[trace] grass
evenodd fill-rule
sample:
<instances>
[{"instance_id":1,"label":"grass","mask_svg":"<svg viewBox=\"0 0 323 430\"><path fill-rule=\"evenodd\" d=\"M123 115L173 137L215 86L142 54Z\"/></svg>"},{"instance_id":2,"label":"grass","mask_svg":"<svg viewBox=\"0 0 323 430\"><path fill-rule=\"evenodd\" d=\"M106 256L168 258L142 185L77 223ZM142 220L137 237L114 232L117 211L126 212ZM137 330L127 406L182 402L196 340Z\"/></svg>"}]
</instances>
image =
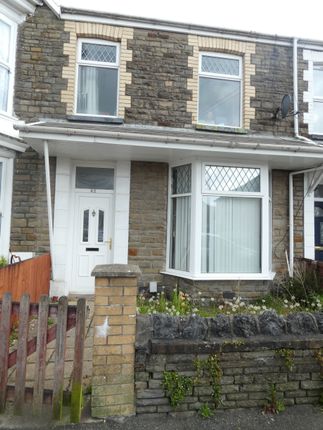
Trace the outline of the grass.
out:
<instances>
[{"instance_id":1,"label":"grass","mask_svg":"<svg viewBox=\"0 0 323 430\"><path fill-rule=\"evenodd\" d=\"M294 312L306 311L308 312L315 311L319 311L323 309L323 294L317 295L312 294L308 301L304 299L297 300L294 296L287 298L283 296L268 295L263 298L250 303L237 296L231 301L216 302L214 298L210 298L206 299L202 297L195 299L191 298L189 295L175 289L170 298L167 298L164 292L160 293L155 296L147 297L141 295L138 297L137 310L139 314L150 314L163 313L171 316L198 315L202 317L213 317L219 314L233 315L236 314L246 314L257 315L269 310L274 310L280 315L287 315Z\"/></svg>"}]
</instances>

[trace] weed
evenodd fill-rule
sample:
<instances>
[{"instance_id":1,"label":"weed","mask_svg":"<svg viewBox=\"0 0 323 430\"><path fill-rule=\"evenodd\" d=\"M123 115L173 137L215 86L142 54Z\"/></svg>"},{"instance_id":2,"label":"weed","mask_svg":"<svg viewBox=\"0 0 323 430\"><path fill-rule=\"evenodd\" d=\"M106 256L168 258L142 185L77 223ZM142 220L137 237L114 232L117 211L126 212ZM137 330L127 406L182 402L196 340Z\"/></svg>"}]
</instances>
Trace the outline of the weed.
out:
<instances>
[{"instance_id":1,"label":"weed","mask_svg":"<svg viewBox=\"0 0 323 430\"><path fill-rule=\"evenodd\" d=\"M205 419L212 417L214 414L214 413L208 404L209 403L206 403L202 404L198 412L201 417Z\"/></svg>"},{"instance_id":2,"label":"weed","mask_svg":"<svg viewBox=\"0 0 323 430\"><path fill-rule=\"evenodd\" d=\"M0 256L0 268L2 268L8 265L8 261L4 256Z\"/></svg>"},{"instance_id":3,"label":"weed","mask_svg":"<svg viewBox=\"0 0 323 430\"><path fill-rule=\"evenodd\" d=\"M193 382L192 378L184 375L180 375L177 371L163 371L163 385L167 396L168 396L171 406L175 408L183 401L185 397L191 390L193 386Z\"/></svg>"},{"instance_id":4,"label":"weed","mask_svg":"<svg viewBox=\"0 0 323 430\"><path fill-rule=\"evenodd\" d=\"M221 402L221 384L222 370L219 363L219 360L216 354L211 355L205 360L196 359L194 362L195 369L197 374L196 379L196 384L202 376L205 371L210 379L210 381L212 388L212 398L214 402L215 407L218 407Z\"/></svg>"},{"instance_id":5,"label":"weed","mask_svg":"<svg viewBox=\"0 0 323 430\"><path fill-rule=\"evenodd\" d=\"M276 350L275 354L285 360L285 365L287 369L291 372L293 370L294 364L294 350L281 348L283 349Z\"/></svg>"},{"instance_id":6,"label":"weed","mask_svg":"<svg viewBox=\"0 0 323 430\"><path fill-rule=\"evenodd\" d=\"M277 414L285 410L285 407L282 399L278 399L277 393L276 384L272 383L269 388L269 395L268 395L266 404L265 404L263 409L264 413L268 413Z\"/></svg>"}]
</instances>

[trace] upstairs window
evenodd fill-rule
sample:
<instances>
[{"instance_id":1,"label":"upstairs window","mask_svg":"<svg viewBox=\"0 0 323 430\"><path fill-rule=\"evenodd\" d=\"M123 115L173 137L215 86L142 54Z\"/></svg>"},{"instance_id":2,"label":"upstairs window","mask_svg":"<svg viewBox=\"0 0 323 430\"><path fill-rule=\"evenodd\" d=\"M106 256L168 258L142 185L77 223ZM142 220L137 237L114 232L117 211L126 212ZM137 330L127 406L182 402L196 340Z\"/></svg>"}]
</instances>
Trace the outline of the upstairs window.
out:
<instances>
[{"instance_id":1,"label":"upstairs window","mask_svg":"<svg viewBox=\"0 0 323 430\"><path fill-rule=\"evenodd\" d=\"M313 115L312 130L313 134L323 134L323 63L314 63L313 66Z\"/></svg>"},{"instance_id":2,"label":"upstairs window","mask_svg":"<svg viewBox=\"0 0 323 430\"><path fill-rule=\"evenodd\" d=\"M84 39L79 41L78 52L78 68L77 91L76 113L83 115L104 116L113 117L117 116L118 102L119 59L119 45L111 42Z\"/></svg>"},{"instance_id":3,"label":"upstairs window","mask_svg":"<svg viewBox=\"0 0 323 430\"><path fill-rule=\"evenodd\" d=\"M14 70L15 48L15 25L9 21L4 18L0 14L0 41L1 39L0 48L0 113L11 113L12 105L13 75L14 77L13 68Z\"/></svg>"},{"instance_id":4,"label":"upstairs window","mask_svg":"<svg viewBox=\"0 0 323 430\"><path fill-rule=\"evenodd\" d=\"M202 124L230 127L241 127L241 109L242 75L242 61L240 57L231 56L222 54L202 53L200 57L199 88L198 122Z\"/></svg>"}]
</instances>

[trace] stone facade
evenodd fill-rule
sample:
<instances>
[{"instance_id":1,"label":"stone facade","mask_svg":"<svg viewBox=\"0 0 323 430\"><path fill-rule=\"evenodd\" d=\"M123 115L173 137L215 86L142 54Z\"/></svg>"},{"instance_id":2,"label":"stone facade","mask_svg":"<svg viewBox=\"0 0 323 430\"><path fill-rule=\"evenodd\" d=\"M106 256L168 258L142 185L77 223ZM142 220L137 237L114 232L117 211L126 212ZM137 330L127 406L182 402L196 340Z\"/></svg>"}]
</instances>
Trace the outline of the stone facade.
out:
<instances>
[{"instance_id":1,"label":"stone facade","mask_svg":"<svg viewBox=\"0 0 323 430\"><path fill-rule=\"evenodd\" d=\"M168 164L162 163L132 162L131 167L130 211L129 230L129 264L138 264L142 272L142 282L146 285L148 281L161 281L160 271L165 269L166 257L167 203L168 173Z\"/></svg>"},{"instance_id":2,"label":"stone facade","mask_svg":"<svg viewBox=\"0 0 323 430\"><path fill-rule=\"evenodd\" d=\"M136 360L136 405L138 414L148 414L192 416L207 402L211 407L214 403L212 397L213 387L208 373L204 371L198 378L195 363L197 359L205 361L215 354L219 367L219 408L244 408L255 407L262 408L267 403L271 388L274 383L277 398L282 400L285 406L291 406L297 404L317 404L323 388L322 369L319 359L321 349L323 345L322 328L323 314L292 314L285 319L272 312L266 312L258 317L247 315L236 315L232 317L221 315L214 318L186 317L177 318L164 315L138 316L137 327ZM193 383L183 401L175 408L171 407L162 382L164 371L174 371L191 378ZM291 364L285 358L291 356Z\"/></svg>"},{"instance_id":3,"label":"stone facade","mask_svg":"<svg viewBox=\"0 0 323 430\"><path fill-rule=\"evenodd\" d=\"M285 253L285 250L288 250L289 234L289 212L288 208L289 202L289 194L288 185L289 187L288 171L274 170L272 173L272 256L273 270L277 272L280 275L284 274L287 270L287 265Z\"/></svg>"},{"instance_id":4,"label":"stone facade","mask_svg":"<svg viewBox=\"0 0 323 430\"><path fill-rule=\"evenodd\" d=\"M252 57L252 61L256 67L256 72L251 81L255 87L256 91L255 97L251 100L251 104L255 109L255 119L251 121L251 129L261 133L269 132L279 135L293 134L293 117L276 120L274 117L275 110L280 107L282 97L286 94L292 94L293 88L292 61L292 47L284 47L272 45L256 44L256 52Z\"/></svg>"},{"instance_id":5,"label":"stone facade","mask_svg":"<svg viewBox=\"0 0 323 430\"><path fill-rule=\"evenodd\" d=\"M128 62L127 69L132 75L132 83L127 86L126 94L131 97L131 105L126 110L125 122L129 123L173 127L192 127L192 115L187 109L187 103L192 97L192 92L187 86L187 79L192 77L192 72L188 65L188 58L192 53L192 49L188 44L188 35L160 31L135 29L133 40L129 40L128 45L132 50L133 54L132 62Z\"/></svg>"},{"instance_id":6,"label":"stone facade","mask_svg":"<svg viewBox=\"0 0 323 430\"><path fill-rule=\"evenodd\" d=\"M49 247L48 224L44 160L42 156L31 149L30 149L15 158L15 171L13 183L12 213L11 234L11 252L34 252L38 254L49 252ZM52 197L55 195L55 183L56 161L55 157L50 159ZM51 203L54 204L54 197Z\"/></svg>"},{"instance_id":7,"label":"stone facade","mask_svg":"<svg viewBox=\"0 0 323 430\"><path fill-rule=\"evenodd\" d=\"M170 294L173 289L177 287L194 298L198 298L200 293L206 298L210 298L212 297L220 300L225 299L231 299L234 297L242 297L250 300L261 297L267 294L271 283L269 281L239 280L219 280L199 281L186 279L168 275L163 275L162 284Z\"/></svg>"},{"instance_id":8,"label":"stone facade","mask_svg":"<svg viewBox=\"0 0 323 430\"><path fill-rule=\"evenodd\" d=\"M69 40L69 34L64 31L64 22L56 17L46 6L36 8L35 14L27 18L26 22L19 27L17 49L15 88L14 110L19 119L29 122L37 121L41 118L64 118L66 115L66 104L61 101L61 91L67 87L67 80L62 76L63 67L67 62L67 57L63 51L64 43Z\"/></svg>"}]
</instances>

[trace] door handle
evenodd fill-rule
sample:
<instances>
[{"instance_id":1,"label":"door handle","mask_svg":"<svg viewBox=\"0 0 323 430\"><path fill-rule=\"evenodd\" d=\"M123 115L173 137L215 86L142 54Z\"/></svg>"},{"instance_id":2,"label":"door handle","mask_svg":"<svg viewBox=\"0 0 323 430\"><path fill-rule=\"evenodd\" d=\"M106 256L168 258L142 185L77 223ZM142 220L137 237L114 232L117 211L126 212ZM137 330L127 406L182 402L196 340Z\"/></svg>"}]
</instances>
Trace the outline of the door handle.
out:
<instances>
[{"instance_id":1,"label":"door handle","mask_svg":"<svg viewBox=\"0 0 323 430\"><path fill-rule=\"evenodd\" d=\"M106 242L108 246L110 251L112 248L112 238L110 238L110 239L106 241Z\"/></svg>"},{"instance_id":2,"label":"door handle","mask_svg":"<svg viewBox=\"0 0 323 430\"><path fill-rule=\"evenodd\" d=\"M323 251L323 246L315 246L315 251Z\"/></svg>"}]
</instances>

